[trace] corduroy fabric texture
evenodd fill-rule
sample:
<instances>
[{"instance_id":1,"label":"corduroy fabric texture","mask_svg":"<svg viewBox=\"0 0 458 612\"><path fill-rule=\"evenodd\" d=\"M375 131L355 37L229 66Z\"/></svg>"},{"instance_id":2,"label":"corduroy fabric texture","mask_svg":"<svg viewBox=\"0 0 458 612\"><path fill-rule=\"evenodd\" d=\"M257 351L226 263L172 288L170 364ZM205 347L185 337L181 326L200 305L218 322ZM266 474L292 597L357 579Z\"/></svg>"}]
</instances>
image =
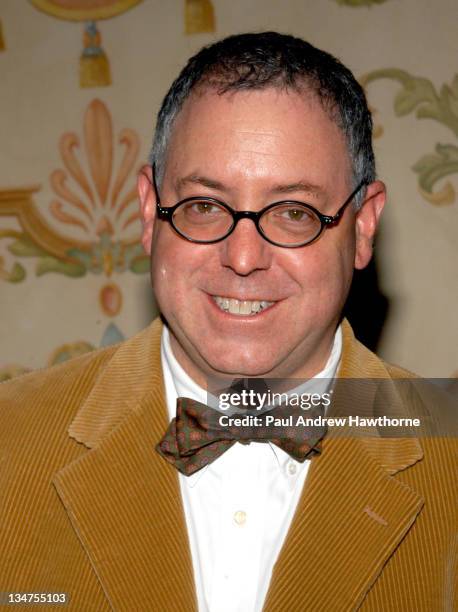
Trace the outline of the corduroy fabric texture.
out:
<instances>
[{"instance_id":1,"label":"corduroy fabric texture","mask_svg":"<svg viewBox=\"0 0 458 612\"><path fill-rule=\"evenodd\" d=\"M44 371L31 373L0 386L0 591L66 592L71 596L66 611L90 611L193 612L197 610L192 564L177 472L154 449L168 426L160 360L161 323L157 319L149 328L122 344L95 352ZM321 455L314 456L288 535L274 569L264 612L325 612L359 610L366 612L432 612L457 610L456 593L456 440L449 438L362 439L325 437ZM356 341L348 323L344 323L343 356L339 376L354 378L405 378L410 374L386 364Z\"/></svg>"}]
</instances>

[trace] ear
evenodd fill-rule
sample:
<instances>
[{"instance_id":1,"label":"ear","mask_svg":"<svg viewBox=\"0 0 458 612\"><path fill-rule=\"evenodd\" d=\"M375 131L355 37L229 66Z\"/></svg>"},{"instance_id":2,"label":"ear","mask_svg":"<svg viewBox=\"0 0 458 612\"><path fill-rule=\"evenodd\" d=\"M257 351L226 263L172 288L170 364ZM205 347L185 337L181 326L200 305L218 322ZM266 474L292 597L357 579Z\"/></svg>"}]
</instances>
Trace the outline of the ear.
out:
<instances>
[{"instance_id":1,"label":"ear","mask_svg":"<svg viewBox=\"0 0 458 612\"><path fill-rule=\"evenodd\" d=\"M152 184L152 170L150 165L144 165L139 173L137 181L137 187L140 203L140 209L142 225L143 227L141 240L145 251L150 255L151 253L151 246L154 222L156 214L156 196Z\"/></svg>"},{"instance_id":2,"label":"ear","mask_svg":"<svg viewBox=\"0 0 458 612\"><path fill-rule=\"evenodd\" d=\"M364 201L361 208L356 214L356 223L355 227L356 237L356 246L354 267L357 269L362 269L366 267L372 256L372 252L373 240L376 232L380 217L386 201L386 189L384 183L380 181L375 181L366 188L366 193Z\"/></svg>"}]
</instances>

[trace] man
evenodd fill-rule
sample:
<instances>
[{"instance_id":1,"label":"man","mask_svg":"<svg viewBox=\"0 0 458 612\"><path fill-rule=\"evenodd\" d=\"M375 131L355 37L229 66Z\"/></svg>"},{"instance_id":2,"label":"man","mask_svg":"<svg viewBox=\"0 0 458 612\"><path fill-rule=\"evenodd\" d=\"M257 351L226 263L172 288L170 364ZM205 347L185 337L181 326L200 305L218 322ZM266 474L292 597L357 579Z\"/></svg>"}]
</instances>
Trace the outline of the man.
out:
<instances>
[{"instance_id":1,"label":"man","mask_svg":"<svg viewBox=\"0 0 458 612\"><path fill-rule=\"evenodd\" d=\"M302 455L291 456L279 442L228 439L221 454L212 443L180 455L178 450L186 435L174 410L178 396L205 403L208 380L216 375L229 383L235 378L304 379L412 377L405 371L385 364L356 341L347 322L340 323L354 268L364 268L371 258L372 242L385 201L385 185L376 180L371 142L371 120L363 92L351 73L334 58L299 39L274 33L233 36L197 53L172 85L159 113L151 161L138 178L145 248L151 255L151 278L162 320L125 343L86 355L49 371L29 375L2 387L2 532L0 591L68 593L70 610L290 611L319 610L452 610L453 590L451 452L447 440L324 438L318 441L304 440ZM198 404L179 404L177 416L198 421ZM197 429L188 434L193 441L203 434Z\"/></svg>"}]
</instances>

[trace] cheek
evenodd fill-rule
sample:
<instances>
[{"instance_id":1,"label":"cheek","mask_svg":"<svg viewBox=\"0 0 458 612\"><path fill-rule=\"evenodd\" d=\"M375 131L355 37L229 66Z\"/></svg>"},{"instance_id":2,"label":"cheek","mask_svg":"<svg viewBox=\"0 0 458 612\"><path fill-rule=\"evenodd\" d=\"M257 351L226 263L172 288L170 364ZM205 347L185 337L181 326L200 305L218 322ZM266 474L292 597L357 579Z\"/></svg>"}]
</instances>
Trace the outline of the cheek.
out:
<instances>
[{"instance_id":1,"label":"cheek","mask_svg":"<svg viewBox=\"0 0 458 612\"><path fill-rule=\"evenodd\" d=\"M197 272L201 269L205 260L197 247L181 239L166 227L154 236L151 258L151 280L154 293L159 306L165 316L172 310L183 310L192 298L193 281Z\"/></svg>"},{"instance_id":2,"label":"cheek","mask_svg":"<svg viewBox=\"0 0 458 612\"><path fill-rule=\"evenodd\" d=\"M177 272L180 268L180 254L178 246L179 241L170 236L168 232L159 231L153 235L153 246L151 254L151 280L154 293L159 305L162 311L163 304L170 302L177 293L177 284L179 284L180 276ZM183 266L185 261L183 259Z\"/></svg>"},{"instance_id":3,"label":"cheek","mask_svg":"<svg viewBox=\"0 0 458 612\"><path fill-rule=\"evenodd\" d=\"M327 292L328 299L334 304L334 308L340 311L343 307L347 297L353 277L355 253L355 245L354 234L351 232L346 232L342 238L331 243L323 268L323 274L328 277L322 284L326 283L329 288Z\"/></svg>"},{"instance_id":4,"label":"cheek","mask_svg":"<svg viewBox=\"0 0 458 612\"><path fill-rule=\"evenodd\" d=\"M295 280L300 289L300 299L308 311L318 312L334 308L336 304L344 301L350 285L353 273L355 245L351 235L346 234L347 240L340 239L337 235L332 240L329 231L322 239L309 247L305 247L299 258L293 254L287 254L283 262L283 266ZM301 311L302 315L306 316L307 312Z\"/></svg>"}]
</instances>

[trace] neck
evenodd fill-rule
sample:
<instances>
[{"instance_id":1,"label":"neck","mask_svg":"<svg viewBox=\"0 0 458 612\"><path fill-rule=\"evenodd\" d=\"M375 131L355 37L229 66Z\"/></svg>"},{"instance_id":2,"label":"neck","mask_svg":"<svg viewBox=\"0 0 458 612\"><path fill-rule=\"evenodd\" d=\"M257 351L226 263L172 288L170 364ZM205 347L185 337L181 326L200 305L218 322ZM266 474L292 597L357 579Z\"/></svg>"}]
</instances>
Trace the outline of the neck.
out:
<instances>
[{"instance_id":1,"label":"neck","mask_svg":"<svg viewBox=\"0 0 458 612\"><path fill-rule=\"evenodd\" d=\"M330 357L334 342L335 329L322 338L318 345L315 344L311 350L301 351L301 355L287 364L281 364L269 371L255 375L242 372L224 372L216 370L200 358L198 363L189 355L168 326L171 347L174 357L186 373L200 387L207 389L209 378L226 379L231 381L235 378L258 378L309 379L314 377L324 369Z\"/></svg>"}]
</instances>

